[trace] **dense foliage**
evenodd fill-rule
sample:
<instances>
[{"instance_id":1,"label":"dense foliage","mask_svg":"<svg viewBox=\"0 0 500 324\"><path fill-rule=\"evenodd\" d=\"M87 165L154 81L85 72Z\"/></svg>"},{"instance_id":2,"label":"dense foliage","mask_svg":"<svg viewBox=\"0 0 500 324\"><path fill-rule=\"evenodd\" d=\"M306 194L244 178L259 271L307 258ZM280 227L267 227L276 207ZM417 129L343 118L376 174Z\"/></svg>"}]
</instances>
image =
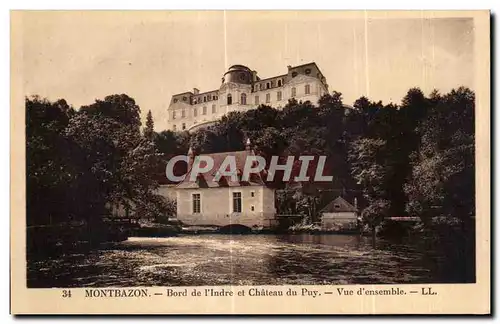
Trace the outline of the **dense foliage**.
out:
<instances>
[{"instance_id":1,"label":"dense foliage","mask_svg":"<svg viewBox=\"0 0 500 324\"><path fill-rule=\"evenodd\" d=\"M125 95L112 95L76 111L63 100L52 103L44 99L36 97L26 99L27 206L27 225L52 225L64 223L84 223L91 227L99 226L103 219L110 216L151 217L172 212L171 202L155 193L159 183L151 175L161 160L153 139L153 122L150 112L143 134L141 132L140 109L132 98ZM123 210L122 215L118 215L117 210Z\"/></svg>"},{"instance_id":2,"label":"dense foliage","mask_svg":"<svg viewBox=\"0 0 500 324\"><path fill-rule=\"evenodd\" d=\"M432 93L428 98L418 89L410 89L399 105L378 103L361 96L350 108L343 104L341 94L337 92L322 97L316 105L292 100L281 110L264 105L244 112L231 112L210 127L193 133L165 131L155 133L152 115L149 111L141 133L140 107L127 95L112 95L76 110L62 100L52 102L36 97L26 98L27 208L27 225L42 225L75 221L91 224L100 221L118 205L129 215L152 218L173 214L173 203L156 194L159 177L170 157L186 153L190 145L198 153L243 150L246 137L250 138L256 151L268 158L273 155L286 156L310 155L327 157L325 173L333 176L333 182L318 184L313 182L297 183L293 181L273 183L277 189L277 213L302 215L309 221L315 221L321 208L337 196L342 196L352 203L356 197L364 223L374 231L389 216L418 216L426 227L439 223L468 225L475 215L474 172L474 92L465 88L458 88L446 94ZM299 171L301 163L297 161L293 171Z\"/></svg>"}]
</instances>

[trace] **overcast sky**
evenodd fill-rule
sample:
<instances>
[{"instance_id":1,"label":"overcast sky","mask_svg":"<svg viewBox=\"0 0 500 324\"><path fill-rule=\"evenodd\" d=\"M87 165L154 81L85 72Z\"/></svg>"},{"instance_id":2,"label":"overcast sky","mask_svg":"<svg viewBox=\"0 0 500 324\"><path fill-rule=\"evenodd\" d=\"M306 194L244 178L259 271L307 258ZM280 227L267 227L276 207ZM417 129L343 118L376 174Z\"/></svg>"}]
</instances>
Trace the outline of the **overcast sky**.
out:
<instances>
[{"instance_id":1,"label":"overcast sky","mask_svg":"<svg viewBox=\"0 0 500 324\"><path fill-rule=\"evenodd\" d=\"M115 93L125 93L134 98L144 114L152 109L156 130L164 129L167 108L172 94L188 91L197 86L202 92L219 88L224 71L232 64L242 64L257 71L261 78L286 73L286 67L315 61L327 79L331 91L335 90L343 93L344 103L350 104L364 94L373 100L398 103L410 87L418 86L427 94L434 88L444 92L461 85L473 87L473 20L465 18L436 18L430 13L419 13L413 18L394 18L382 13L351 12L342 14L330 12L238 12L234 11L148 12L39 12L25 15L23 23L24 52L13 55L23 55L24 67L24 92L27 96L36 94L54 100L62 97L76 108Z\"/></svg>"}]
</instances>

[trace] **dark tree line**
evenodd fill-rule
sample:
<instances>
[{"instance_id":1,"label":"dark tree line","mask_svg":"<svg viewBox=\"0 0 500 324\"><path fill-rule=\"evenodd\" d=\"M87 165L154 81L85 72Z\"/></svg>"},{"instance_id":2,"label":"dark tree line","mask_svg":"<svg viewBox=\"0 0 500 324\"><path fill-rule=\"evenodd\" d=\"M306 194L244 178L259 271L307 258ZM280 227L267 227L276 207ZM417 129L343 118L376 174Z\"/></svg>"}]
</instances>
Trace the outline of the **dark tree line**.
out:
<instances>
[{"instance_id":1,"label":"dark tree line","mask_svg":"<svg viewBox=\"0 0 500 324\"><path fill-rule=\"evenodd\" d=\"M171 202L155 193L159 182L150 174L161 164L162 156L155 147L153 123L150 111L144 128L141 133L140 108L131 97L122 94L109 96L92 104L76 110L68 105L64 100L53 102L37 97L26 98L26 152L27 198L27 226L85 224L90 230L102 228L103 219L123 212L120 216L139 217L153 217L172 212Z\"/></svg>"},{"instance_id":2,"label":"dark tree line","mask_svg":"<svg viewBox=\"0 0 500 324\"><path fill-rule=\"evenodd\" d=\"M278 212L303 214L313 219L321 207L340 194L352 202L354 197L358 199L365 224L373 229L381 225L388 216L418 216L426 226L437 222L467 226L475 215L474 172L474 93L466 88L458 88L446 94L432 93L428 98L418 89L410 89L399 105L376 102L364 97L357 99L352 108L345 106L339 92L323 96L316 105L290 100L284 108L279 110L263 105L245 112L231 112L211 127L193 133L164 131L158 133L153 130L154 123L150 111L143 128L140 119L140 109L133 99L125 95L112 95L76 110L62 100L52 102L36 97L26 98L27 208L27 225L43 225L77 221L89 224L98 223L117 206L138 217L155 217L173 212L172 203L154 193L163 177L166 162L173 156L186 153L190 145L199 154L243 150L246 137L250 138L257 153L267 157L278 156L322 155L327 157L325 173L333 176L333 182L319 185L312 183L276 183ZM298 172L300 163L293 170Z\"/></svg>"}]
</instances>

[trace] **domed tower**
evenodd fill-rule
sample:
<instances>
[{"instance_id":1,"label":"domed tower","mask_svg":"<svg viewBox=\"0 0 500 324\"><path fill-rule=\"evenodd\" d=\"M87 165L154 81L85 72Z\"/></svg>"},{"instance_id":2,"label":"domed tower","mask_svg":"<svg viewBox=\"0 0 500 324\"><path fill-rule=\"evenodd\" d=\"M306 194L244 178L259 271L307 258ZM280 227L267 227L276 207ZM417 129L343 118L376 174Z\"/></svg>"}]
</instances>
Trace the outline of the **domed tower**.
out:
<instances>
[{"instance_id":1,"label":"domed tower","mask_svg":"<svg viewBox=\"0 0 500 324\"><path fill-rule=\"evenodd\" d=\"M231 83L248 84L252 84L256 75L256 72L243 65L232 65L224 75L221 83Z\"/></svg>"}]
</instances>

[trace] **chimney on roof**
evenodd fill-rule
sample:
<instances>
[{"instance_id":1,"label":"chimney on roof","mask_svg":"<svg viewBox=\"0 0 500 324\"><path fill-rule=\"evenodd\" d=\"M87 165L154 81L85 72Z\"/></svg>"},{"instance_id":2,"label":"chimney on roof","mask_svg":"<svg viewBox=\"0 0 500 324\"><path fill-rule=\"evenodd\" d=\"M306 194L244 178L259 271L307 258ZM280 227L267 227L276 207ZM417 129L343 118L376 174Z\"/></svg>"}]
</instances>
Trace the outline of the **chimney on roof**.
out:
<instances>
[{"instance_id":1,"label":"chimney on roof","mask_svg":"<svg viewBox=\"0 0 500 324\"><path fill-rule=\"evenodd\" d=\"M193 93L194 95L198 95L199 93L199 89L195 88L193 88Z\"/></svg>"},{"instance_id":2,"label":"chimney on roof","mask_svg":"<svg viewBox=\"0 0 500 324\"><path fill-rule=\"evenodd\" d=\"M288 72L289 71L293 68L292 67L291 65L287 65Z\"/></svg>"}]
</instances>

